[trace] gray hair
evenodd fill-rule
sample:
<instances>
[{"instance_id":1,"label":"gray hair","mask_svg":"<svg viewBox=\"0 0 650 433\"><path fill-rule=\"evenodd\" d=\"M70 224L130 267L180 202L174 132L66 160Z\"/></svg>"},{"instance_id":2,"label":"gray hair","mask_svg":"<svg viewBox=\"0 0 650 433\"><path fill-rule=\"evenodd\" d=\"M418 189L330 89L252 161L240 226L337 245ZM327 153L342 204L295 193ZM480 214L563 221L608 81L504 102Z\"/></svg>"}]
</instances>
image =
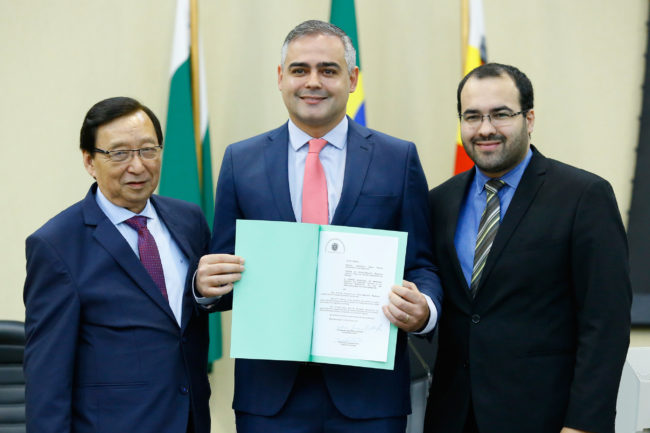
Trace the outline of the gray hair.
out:
<instances>
[{"instance_id":1,"label":"gray hair","mask_svg":"<svg viewBox=\"0 0 650 433\"><path fill-rule=\"evenodd\" d=\"M309 20L300 24L290 31L286 37L282 46L281 53L281 64L283 67L286 57L289 43L298 38L311 35L321 34L335 36L341 40L344 46L344 57L347 65L348 73L352 74L356 65L356 51L349 36L345 32L335 25L325 22L317 20Z\"/></svg>"}]
</instances>

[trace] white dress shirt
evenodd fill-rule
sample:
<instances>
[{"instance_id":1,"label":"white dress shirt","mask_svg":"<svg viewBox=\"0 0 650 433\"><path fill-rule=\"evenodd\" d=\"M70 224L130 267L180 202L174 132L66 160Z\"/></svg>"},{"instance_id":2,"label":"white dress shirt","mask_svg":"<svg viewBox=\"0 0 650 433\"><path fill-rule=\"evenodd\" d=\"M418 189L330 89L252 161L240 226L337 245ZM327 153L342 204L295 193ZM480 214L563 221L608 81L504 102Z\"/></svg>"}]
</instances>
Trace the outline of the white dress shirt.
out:
<instances>
[{"instance_id":1,"label":"white dress shirt","mask_svg":"<svg viewBox=\"0 0 650 433\"><path fill-rule=\"evenodd\" d=\"M169 304L179 326L181 325L182 306L185 281L189 265L188 260L173 239L167 228L157 214L154 207L149 199L142 212L136 214L125 208L115 205L104 196L99 188L97 188L96 201L99 207L120 232L135 254L139 259L138 240L137 231L125 223L126 220L137 215L147 217L147 228L152 235L156 243L162 264Z\"/></svg>"}]
</instances>

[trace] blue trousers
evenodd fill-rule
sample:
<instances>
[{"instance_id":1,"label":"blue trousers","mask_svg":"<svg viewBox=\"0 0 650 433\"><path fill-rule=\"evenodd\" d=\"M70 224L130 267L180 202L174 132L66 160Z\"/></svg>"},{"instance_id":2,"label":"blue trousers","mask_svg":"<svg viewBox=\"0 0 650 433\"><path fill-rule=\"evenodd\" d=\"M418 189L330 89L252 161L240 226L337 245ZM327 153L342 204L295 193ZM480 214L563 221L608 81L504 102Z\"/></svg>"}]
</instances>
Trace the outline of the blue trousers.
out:
<instances>
[{"instance_id":1,"label":"blue trousers","mask_svg":"<svg viewBox=\"0 0 650 433\"><path fill-rule=\"evenodd\" d=\"M387 433L404 433L406 428L406 416L366 419L354 419L346 417L337 409L329 395L320 367L316 365L306 365L301 368L293 389L285 405L278 414L271 416L262 416L236 411L237 433Z\"/></svg>"}]
</instances>

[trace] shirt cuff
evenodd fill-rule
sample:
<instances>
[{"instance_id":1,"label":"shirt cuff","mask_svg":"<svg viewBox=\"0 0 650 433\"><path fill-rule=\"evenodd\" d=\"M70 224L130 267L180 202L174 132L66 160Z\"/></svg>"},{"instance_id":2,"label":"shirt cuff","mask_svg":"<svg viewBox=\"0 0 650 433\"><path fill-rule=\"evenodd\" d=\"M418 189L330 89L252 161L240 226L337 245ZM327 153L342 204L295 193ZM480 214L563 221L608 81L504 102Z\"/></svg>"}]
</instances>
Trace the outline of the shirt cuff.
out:
<instances>
[{"instance_id":1,"label":"shirt cuff","mask_svg":"<svg viewBox=\"0 0 650 433\"><path fill-rule=\"evenodd\" d=\"M220 299L221 299L222 295L217 296L213 297L203 297L197 294L195 286L195 280L197 271L195 271L192 280L192 293L195 300L199 305L207 310L211 310Z\"/></svg>"},{"instance_id":2,"label":"shirt cuff","mask_svg":"<svg viewBox=\"0 0 650 433\"><path fill-rule=\"evenodd\" d=\"M432 331L435 327L437 323L438 313L436 308L433 302L429 296L425 294L423 294L427 302L429 309L430 313L429 320L426 326L421 331L415 332L411 332L412 334L419 335L423 335L428 333Z\"/></svg>"}]
</instances>

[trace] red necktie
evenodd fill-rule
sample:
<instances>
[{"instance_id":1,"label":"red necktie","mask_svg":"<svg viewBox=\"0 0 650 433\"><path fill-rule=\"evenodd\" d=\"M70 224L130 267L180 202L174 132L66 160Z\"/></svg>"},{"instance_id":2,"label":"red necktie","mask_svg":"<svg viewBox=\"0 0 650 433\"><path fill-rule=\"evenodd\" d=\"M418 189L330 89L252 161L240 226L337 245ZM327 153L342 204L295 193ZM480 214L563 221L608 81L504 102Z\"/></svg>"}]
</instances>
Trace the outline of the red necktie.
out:
<instances>
[{"instance_id":1,"label":"red necktie","mask_svg":"<svg viewBox=\"0 0 650 433\"><path fill-rule=\"evenodd\" d=\"M147 218L143 216L135 216L125 221L125 223L137 231L138 237L138 248L141 262L156 284L167 301L168 299L163 270L161 261L155 240L147 228Z\"/></svg>"},{"instance_id":2,"label":"red necktie","mask_svg":"<svg viewBox=\"0 0 650 433\"><path fill-rule=\"evenodd\" d=\"M305 164L302 197L302 222L306 223L323 224L328 224L328 196L326 179L324 170L319 158L319 153L328 142L323 139L313 139L309 141L309 149Z\"/></svg>"}]
</instances>

